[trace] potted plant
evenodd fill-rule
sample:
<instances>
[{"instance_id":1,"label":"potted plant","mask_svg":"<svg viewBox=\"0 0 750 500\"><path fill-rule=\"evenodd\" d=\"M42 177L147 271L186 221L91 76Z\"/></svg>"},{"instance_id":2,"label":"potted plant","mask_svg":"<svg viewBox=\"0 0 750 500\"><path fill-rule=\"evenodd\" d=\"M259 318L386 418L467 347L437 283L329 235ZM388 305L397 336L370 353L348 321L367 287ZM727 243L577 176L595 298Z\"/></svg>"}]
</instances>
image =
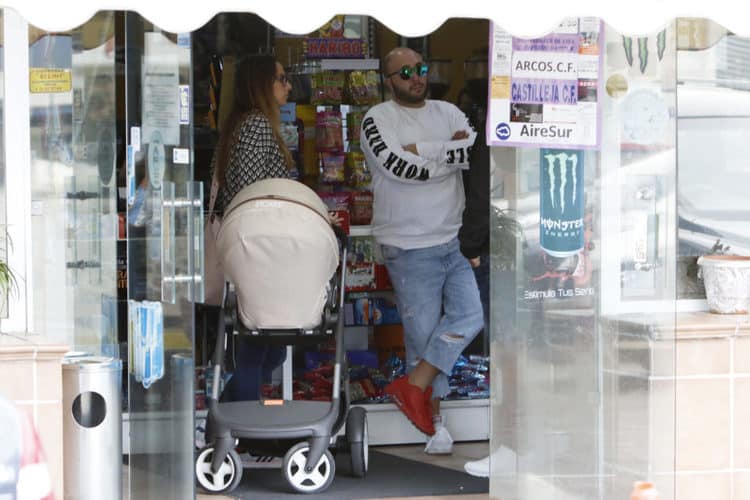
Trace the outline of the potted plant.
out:
<instances>
[{"instance_id":1,"label":"potted plant","mask_svg":"<svg viewBox=\"0 0 750 500\"><path fill-rule=\"evenodd\" d=\"M747 314L750 309L750 257L746 256L728 255L729 247L721 244L718 239L710 254L699 257L697 263L700 268L699 275L703 279L709 310L714 313L725 314Z\"/></svg>"},{"instance_id":2,"label":"potted plant","mask_svg":"<svg viewBox=\"0 0 750 500\"><path fill-rule=\"evenodd\" d=\"M492 244L491 249L491 262L494 269L505 271L511 271L515 270L516 253L517 249L516 247L518 239L522 237L523 233L521 225L512 215L512 210L508 209L503 209L493 206L490 220Z\"/></svg>"},{"instance_id":3,"label":"potted plant","mask_svg":"<svg viewBox=\"0 0 750 500\"><path fill-rule=\"evenodd\" d=\"M11 247L11 241L9 237L7 238L8 247L0 249L0 311L4 313L1 317L5 317L7 313L7 299L11 293L16 293L18 289L17 281L15 276L7 261L7 248Z\"/></svg>"}]
</instances>

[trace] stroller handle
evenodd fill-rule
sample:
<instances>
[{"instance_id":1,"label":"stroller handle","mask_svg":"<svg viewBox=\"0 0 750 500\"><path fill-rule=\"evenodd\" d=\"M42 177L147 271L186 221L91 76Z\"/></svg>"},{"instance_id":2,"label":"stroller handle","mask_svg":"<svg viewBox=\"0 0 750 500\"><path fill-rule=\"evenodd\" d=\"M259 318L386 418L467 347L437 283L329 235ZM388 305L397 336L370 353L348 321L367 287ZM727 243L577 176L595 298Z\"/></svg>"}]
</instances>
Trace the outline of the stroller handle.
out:
<instances>
[{"instance_id":1,"label":"stroller handle","mask_svg":"<svg viewBox=\"0 0 750 500\"><path fill-rule=\"evenodd\" d=\"M331 227L336 237L345 249L348 245L348 236L346 232L339 226L331 223Z\"/></svg>"}]
</instances>

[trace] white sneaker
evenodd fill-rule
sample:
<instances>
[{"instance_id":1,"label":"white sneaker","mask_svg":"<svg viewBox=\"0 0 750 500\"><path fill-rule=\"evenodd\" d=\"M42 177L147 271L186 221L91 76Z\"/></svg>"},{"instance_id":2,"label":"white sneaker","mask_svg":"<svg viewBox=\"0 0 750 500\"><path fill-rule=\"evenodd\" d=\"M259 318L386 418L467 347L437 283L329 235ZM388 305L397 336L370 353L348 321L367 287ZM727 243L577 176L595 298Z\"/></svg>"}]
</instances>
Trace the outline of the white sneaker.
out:
<instances>
[{"instance_id":1,"label":"white sneaker","mask_svg":"<svg viewBox=\"0 0 750 500\"><path fill-rule=\"evenodd\" d=\"M464 466L465 471L469 474L476 477L489 477L491 466L493 472L497 475L512 475L516 473L517 463L516 465L517 455L512 449L502 446L489 456L479 460L467 462Z\"/></svg>"},{"instance_id":2,"label":"white sneaker","mask_svg":"<svg viewBox=\"0 0 750 500\"><path fill-rule=\"evenodd\" d=\"M436 431L428 440L424 449L424 453L432 455L448 455L452 453L453 447L453 439L445 425L441 417L434 417L433 421Z\"/></svg>"},{"instance_id":3,"label":"white sneaker","mask_svg":"<svg viewBox=\"0 0 750 500\"><path fill-rule=\"evenodd\" d=\"M464 466L465 471L469 474L476 477L489 477L490 461L489 455L484 458L479 460L466 462Z\"/></svg>"},{"instance_id":4,"label":"white sneaker","mask_svg":"<svg viewBox=\"0 0 750 500\"><path fill-rule=\"evenodd\" d=\"M242 462L243 468L262 469L281 468L284 460L280 457L268 456L256 456L244 451L240 456Z\"/></svg>"}]
</instances>

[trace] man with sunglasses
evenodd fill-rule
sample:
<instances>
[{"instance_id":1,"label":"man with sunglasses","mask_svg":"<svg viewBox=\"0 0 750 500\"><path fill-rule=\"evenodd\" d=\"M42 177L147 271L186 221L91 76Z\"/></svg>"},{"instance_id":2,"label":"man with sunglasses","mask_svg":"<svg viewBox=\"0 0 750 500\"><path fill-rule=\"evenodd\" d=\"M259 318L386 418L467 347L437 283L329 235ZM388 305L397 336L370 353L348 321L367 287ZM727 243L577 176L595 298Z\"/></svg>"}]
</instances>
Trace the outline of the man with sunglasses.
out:
<instances>
[{"instance_id":1,"label":"man with sunglasses","mask_svg":"<svg viewBox=\"0 0 750 500\"><path fill-rule=\"evenodd\" d=\"M387 385L386 391L401 410L418 429L430 436L425 453L451 453L453 441L439 413L439 400L450 392L448 378L458 357L483 327L483 313L476 281L468 260L462 256L457 237L465 201L461 171L469 167L469 157L476 135L462 112L451 103L426 99L428 67L419 54L407 48L395 48L383 60L384 82L393 99L370 108L363 120L361 134L362 148L371 171L374 197L373 218L373 234L378 244L393 284L404 329L408 374Z\"/></svg>"}]
</instances>

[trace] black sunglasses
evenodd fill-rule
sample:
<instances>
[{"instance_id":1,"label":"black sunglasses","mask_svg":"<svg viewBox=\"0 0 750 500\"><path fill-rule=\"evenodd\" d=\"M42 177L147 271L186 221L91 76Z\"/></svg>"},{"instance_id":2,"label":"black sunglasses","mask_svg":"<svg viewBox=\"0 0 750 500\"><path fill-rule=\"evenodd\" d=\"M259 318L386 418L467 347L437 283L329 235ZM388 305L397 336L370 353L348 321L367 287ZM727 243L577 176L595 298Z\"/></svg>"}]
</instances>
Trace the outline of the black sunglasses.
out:
<instances>
[{"instance_id":1,"label":"black sunglasses","mask_svg":"<svg viewBox=\"0 0 750 500\"><path fill-rule=\"evenodd\" d=\"M391 77L398 74L402 80L407 81L414 75L420 76L425 76L429 70L429 66L423 62L418 62L413 67L405 65L399 70L386 75L386 77Z\"/></svg>"}]
</instances>

